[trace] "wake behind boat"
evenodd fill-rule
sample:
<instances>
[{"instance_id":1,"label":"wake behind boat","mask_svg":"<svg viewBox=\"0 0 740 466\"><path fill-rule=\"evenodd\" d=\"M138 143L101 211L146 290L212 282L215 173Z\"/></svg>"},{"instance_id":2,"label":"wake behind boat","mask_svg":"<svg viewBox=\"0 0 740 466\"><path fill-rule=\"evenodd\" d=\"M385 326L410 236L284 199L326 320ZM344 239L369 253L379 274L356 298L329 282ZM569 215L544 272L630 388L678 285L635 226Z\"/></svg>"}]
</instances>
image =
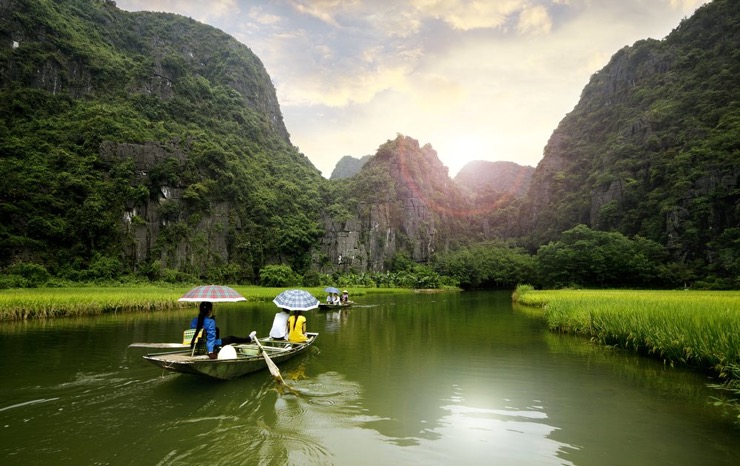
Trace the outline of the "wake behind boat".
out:
<instances>
[{"instance_id":1,"label":"wake behind boat","mask_svg":"<svg viewBox=\"0 0 740 466\"><path fill-rule=\"evenodd\" d=\"M192 355L189 346L183 350L149 354L145 355L144 359L163 369L184 374L194 374L222 380L229 380L267 368L267 362L262 353L263 350L275 364L286 361L304 352L312 346L318 336L318 333L307 332L308 340L302 343L294 343L283 340L273 340L269 338L260 339L261 347L253 343L233 345L237 355L232 359L211 359L206 355Z\"/></svg>"}]
</instances>

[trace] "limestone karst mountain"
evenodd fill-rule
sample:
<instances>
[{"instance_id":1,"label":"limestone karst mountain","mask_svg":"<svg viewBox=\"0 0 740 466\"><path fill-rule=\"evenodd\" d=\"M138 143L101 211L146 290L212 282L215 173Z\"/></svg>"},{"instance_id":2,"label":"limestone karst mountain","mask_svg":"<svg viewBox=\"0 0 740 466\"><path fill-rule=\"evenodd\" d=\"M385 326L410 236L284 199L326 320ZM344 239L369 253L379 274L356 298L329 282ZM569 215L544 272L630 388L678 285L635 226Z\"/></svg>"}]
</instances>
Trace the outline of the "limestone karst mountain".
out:
<instances>
[{"instance_id":1,"label":"limestone karst mountain","mask_svg":"<svg viewBox=\"0 0 740 466\"><path fill-rule=\"evenodd\" d=\"M594 74L577 104L554 131L535 170L501 163L485 177L486 166L474 166L452 180L430 144L421 145L409 135L384 142L369 158L345 160L336 180L326 180L290 140L272 83L259 58L247 46L214 28L175 14L122 11L110 0L0 0L0 269L18 263L40 264L54 275L74 279L112 278L131 271L153 278L176 279L180 273L217 280L253 282L264 265L288 264L298 272L383 270L400 253L421 264L470 242L502 238L526 245L531 253L576 225L648 238L669 248L682 277L713 276L731 280L740 276L740 189L740 11L735 0L713 0L684 21L664 40L643 40L617 51L605 68Z\"/></svg>"}]
</instances>

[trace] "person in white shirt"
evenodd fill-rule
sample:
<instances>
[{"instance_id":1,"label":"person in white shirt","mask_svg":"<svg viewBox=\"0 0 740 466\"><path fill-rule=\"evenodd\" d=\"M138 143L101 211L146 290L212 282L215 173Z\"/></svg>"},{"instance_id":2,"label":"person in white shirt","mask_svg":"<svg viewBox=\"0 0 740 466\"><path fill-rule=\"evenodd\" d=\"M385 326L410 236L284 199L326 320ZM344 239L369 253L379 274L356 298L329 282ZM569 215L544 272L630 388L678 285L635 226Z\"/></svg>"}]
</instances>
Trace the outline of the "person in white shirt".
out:
<instances>
[{"instance_id":1,"label":"person in white shirt","mask_svg":"<svg viewBox=\"0 0 740 466\"><path fill-rule=\"evenodd\" d=\"M273 325L270 331L269 335L272 339L277 340L285 340L287 336L288 332L288 319L291 312L287 309L281 309L281 311L276 314L273 321Z\"/></svg>"}]
</instances>

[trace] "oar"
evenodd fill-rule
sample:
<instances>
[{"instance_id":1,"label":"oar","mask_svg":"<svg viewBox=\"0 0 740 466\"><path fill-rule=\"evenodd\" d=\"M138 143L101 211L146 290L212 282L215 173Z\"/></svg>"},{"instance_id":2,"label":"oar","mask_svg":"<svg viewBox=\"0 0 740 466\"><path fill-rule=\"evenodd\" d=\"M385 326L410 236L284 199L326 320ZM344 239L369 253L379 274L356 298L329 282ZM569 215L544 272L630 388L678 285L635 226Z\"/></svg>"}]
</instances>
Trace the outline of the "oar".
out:
<instances>
[{"instance_id":1,"label":"oar","mask_svg":"<svg viewBox=\"0 0 740 466\"><path fill-rule=\"evenodd\" d=\"M178 343L133 343L128 346L130 348L156 348L171 349L169 348L182 349L189 348L189 345Z\"/></svg>"},{"instance_id":2,"label":"oar","mask_svg":"<svg viewBox=\"0 0 740 466\"><path fill-rule=\"evenodd\" d=\"M278 384L279 387L282 387L278 390L282 393L282 388L286 389L291 393L298 396L300 393L285 382L281 375L280 371L276 364L272 361L259 340L256 336L254 331L249 335L252 339L258 346L261 350L263 356L267 364L268 368L274 379Z\"/></svg>"},{"instance_id":3,"label":"oar","mask_svg":"<svg viewBox=\"0 0 740 466\"><path fill-rule=\"evenodd\" d=\"M283 379L280 372L278 367L276 365L271 359L267 353L259 340L260 339L253 335L253 341L258 345L265 360L267 364L269 370L272 375L277 382L283 385L287 385Z\"/></svg>"}]
</instances>

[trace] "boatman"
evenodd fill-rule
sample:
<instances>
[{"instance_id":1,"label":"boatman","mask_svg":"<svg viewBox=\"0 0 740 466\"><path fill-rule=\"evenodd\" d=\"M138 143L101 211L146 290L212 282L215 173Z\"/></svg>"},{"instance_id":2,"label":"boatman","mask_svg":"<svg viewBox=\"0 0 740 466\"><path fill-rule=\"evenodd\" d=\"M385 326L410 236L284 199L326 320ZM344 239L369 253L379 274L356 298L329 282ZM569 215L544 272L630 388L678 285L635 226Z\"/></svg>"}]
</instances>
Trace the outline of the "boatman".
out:
<instances>
[{"instance_id":1,"label":"boatman","mask_svg":"<svg viewBox=\"0 0 740 466\"><path fill-rule=\"evenodd\" d=\"M190 344L191 348L193 348L197 336L202 328L206 336L206 347L207 353L210 359L217 359L217 353L216 348L225 345L243 343L251 343L256 332L253 331L248 337L244 337L228 336L223 338L219 338L220 331L216 325L215 318L213 315L213 303L205 301L200 303L199 312L198 316L192 319L190 327L196 329Z\"/></svg>"}]
</instances>

